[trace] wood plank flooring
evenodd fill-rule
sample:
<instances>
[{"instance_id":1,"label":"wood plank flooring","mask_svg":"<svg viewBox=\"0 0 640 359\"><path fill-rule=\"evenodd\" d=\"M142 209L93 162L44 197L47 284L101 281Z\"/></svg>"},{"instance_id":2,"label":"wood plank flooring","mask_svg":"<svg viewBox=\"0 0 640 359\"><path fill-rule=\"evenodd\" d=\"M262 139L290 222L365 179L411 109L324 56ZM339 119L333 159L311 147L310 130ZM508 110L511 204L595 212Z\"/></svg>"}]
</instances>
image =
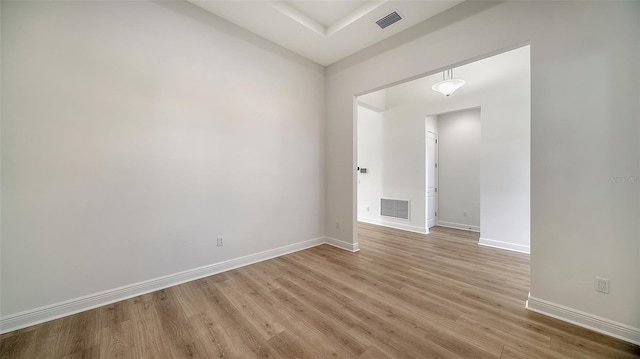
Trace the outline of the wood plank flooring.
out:
<instances>
[{"instance_id":1,"label":"wood plank flooring","mask_svg":"<svg viewBox=\"0 0 640 359\"><path fill-rule=\"evenodd\" d=\"M191 282L78 314L2 335L0 339L0 358L309 358L631 358L640 358L640 347L525 310L524 305L529 288L529 260L527 255L478 246L478 234L436 227L428 236L359 223L360 253L351 253L325 245Z\"/></svg>"}]
</instances>

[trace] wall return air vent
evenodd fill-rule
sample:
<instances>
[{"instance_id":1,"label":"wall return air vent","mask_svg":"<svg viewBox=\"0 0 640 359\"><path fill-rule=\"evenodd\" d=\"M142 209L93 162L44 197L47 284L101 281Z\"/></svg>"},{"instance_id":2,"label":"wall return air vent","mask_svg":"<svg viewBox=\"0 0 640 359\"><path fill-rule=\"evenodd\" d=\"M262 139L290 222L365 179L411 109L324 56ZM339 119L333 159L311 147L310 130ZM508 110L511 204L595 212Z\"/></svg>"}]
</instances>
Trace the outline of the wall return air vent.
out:
<instances>
[{"instance_id":1,"label":"wall return air vent","mask_svg":"<svg viewBox=\"0 0 640 359\"><path fill-rule=\"evenodd\" d=\"M376 23L381 29L385 29L387 27L403 19L398 13L397 11L394 11L389 14L376 21Z\"/></svg>"},{"instance_id":2,"label":"wall return air vent","mask_svg":"<svg viewBox=\"0 0 640 359\"><path fill-rule=\"evenodd\" d=\"M380 207L381 211L380 215L391 217L403 219L409 219L409 201L407 200L385 199L381 199L381 205Z\"/></svg>"}]
</instances>

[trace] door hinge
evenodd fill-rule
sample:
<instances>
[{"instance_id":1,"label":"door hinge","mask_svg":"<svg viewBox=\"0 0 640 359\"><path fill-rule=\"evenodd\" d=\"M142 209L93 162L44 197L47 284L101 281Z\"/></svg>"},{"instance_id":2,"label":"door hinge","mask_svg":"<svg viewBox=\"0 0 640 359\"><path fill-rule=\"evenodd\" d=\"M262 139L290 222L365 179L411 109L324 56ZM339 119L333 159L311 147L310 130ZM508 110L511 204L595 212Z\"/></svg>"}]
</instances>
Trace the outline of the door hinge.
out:
<instances>
[{"instance_id":1,"label":"door hinge","mask_svg":"<svg viewBox=\"0 0 640 359\"><path fill-rule=\"evenodd\" d=\"M439 215L437 214L439 213L435 212L435 216Z\"/></svg>"},{"instance_id":2,"label":"door hinge","mask_svg":"<svg viewBox=\"0 0 640 359\"><path fill-rule=\"evenodd\" d=\"M436 162L435 167L436 168L438 168L438 164Z\"/></svg>"},{"instance_id":3,"label":"door hinge","mask_svg":"<svg viewBox=\"0 0 640 359\"><path fill-rule=\"evenodd\" d=\"M438 191L438 189L436 187L435 190L436 194Z\"/></svg>"},{"instance_id":4,"label":"door hinge","mask_svg":"<svg viewBox=\"0 0 640 359\"><path fill-rule=\"evenodd\" d=\"M438 140L436 138L435 141L436 145L438 142Z\"/></svg>"}]
</instances>

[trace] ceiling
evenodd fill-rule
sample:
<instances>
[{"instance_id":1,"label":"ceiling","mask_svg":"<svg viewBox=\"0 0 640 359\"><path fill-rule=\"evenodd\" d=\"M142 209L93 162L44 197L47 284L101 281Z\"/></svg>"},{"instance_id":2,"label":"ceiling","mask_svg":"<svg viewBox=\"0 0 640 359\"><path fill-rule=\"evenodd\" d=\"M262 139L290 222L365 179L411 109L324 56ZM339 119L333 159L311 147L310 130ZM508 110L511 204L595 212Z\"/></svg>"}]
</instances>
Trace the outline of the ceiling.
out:
<instances>
[{"instance_id":1,"label":"ceiling","mask_svg":"<svg viewBox=\"0 0 640 359\"><path fill-rule=\"evenodd\" d=\"M519 48L466 64L453 69L454 78L464 79L467 83L448 98L430 88L442 79L442 73L438 73L388 88L386 92L387 100L387 106L393 106L402 103L424 101L429 102L443 99L451 101L458 97L473 95L503 87L507 84L519 81L527 81L530 76L530 49L528 45Z\"/></svg>"},{"instance_id":2,"label":"ceiling","mask_svg":"<svg viewBox=\"0 0 640 359\"><path fill-rule=\"evenodd\" d=\"M530 81L530 46L525 46L454 68L454 78L464 79L467 83L448 98L431 89L433 85L442 80L442 73L437 73L387 88L358 98L358 100L378 111L367 99L382 96L386 101L386 109L409 104L434 104L443 101L454 102L459 99L493 91L494 89L508 88L508 84L521 83Z\"/></svg>"},{"instance_id":3,"label":"ceiling","mask_svg":"<svg viewBox=\"0 0 640 359\"><path fill-rule=\"evenodd\" d=\"M198 6L317 63L326 66L389 37L450 8L465 0L416 0L410 1L398 0L358 1L340 0L285 0L281 1L263 0L254 1L238 0L219 1L215 0L188 0ZM396 10L403 19L383 30L374 22Z\"/></svg>"}]
</instances>

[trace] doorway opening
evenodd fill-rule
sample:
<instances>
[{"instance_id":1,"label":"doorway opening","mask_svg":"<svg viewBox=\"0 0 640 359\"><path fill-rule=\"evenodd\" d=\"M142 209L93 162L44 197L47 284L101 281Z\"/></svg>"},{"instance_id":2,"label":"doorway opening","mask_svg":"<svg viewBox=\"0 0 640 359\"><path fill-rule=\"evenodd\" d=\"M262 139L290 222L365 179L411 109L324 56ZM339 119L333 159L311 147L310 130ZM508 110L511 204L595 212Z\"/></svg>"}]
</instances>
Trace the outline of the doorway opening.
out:
<instances>
[{"instance_id":1,"label":"doorway opening","mask_svg":"<svg viewBox=\"0 0 640 359\"><path fill-rule=\"evenodd\" d=\"M481 208L480 201L481 183L480 179L481 129L481 108L470 108L457 110L452 112L429 115L425 117L425 154L426 162L425 166L427 228L438 226L476 232L480 232L480 214Z\"/></svg>"},{"instance_id":2,"label":"doorway opening","mask_svg":"<svg viewBox=\"0 0 640 359\"><path fill-rule=\"evenodd\" d=\"M357 215L358 221L426 234L432 226L443 226L480 232L479 244L520 252L529 253L530 221L530 46L525 46L455 68L455 77L465 80L466 84L450 96L433 91L432 86L443 79L441 72L357 97ZM436 124L446 124L440 129ZM382 206L398 206L389 209Z\"/></svg>"}]
</instances>

